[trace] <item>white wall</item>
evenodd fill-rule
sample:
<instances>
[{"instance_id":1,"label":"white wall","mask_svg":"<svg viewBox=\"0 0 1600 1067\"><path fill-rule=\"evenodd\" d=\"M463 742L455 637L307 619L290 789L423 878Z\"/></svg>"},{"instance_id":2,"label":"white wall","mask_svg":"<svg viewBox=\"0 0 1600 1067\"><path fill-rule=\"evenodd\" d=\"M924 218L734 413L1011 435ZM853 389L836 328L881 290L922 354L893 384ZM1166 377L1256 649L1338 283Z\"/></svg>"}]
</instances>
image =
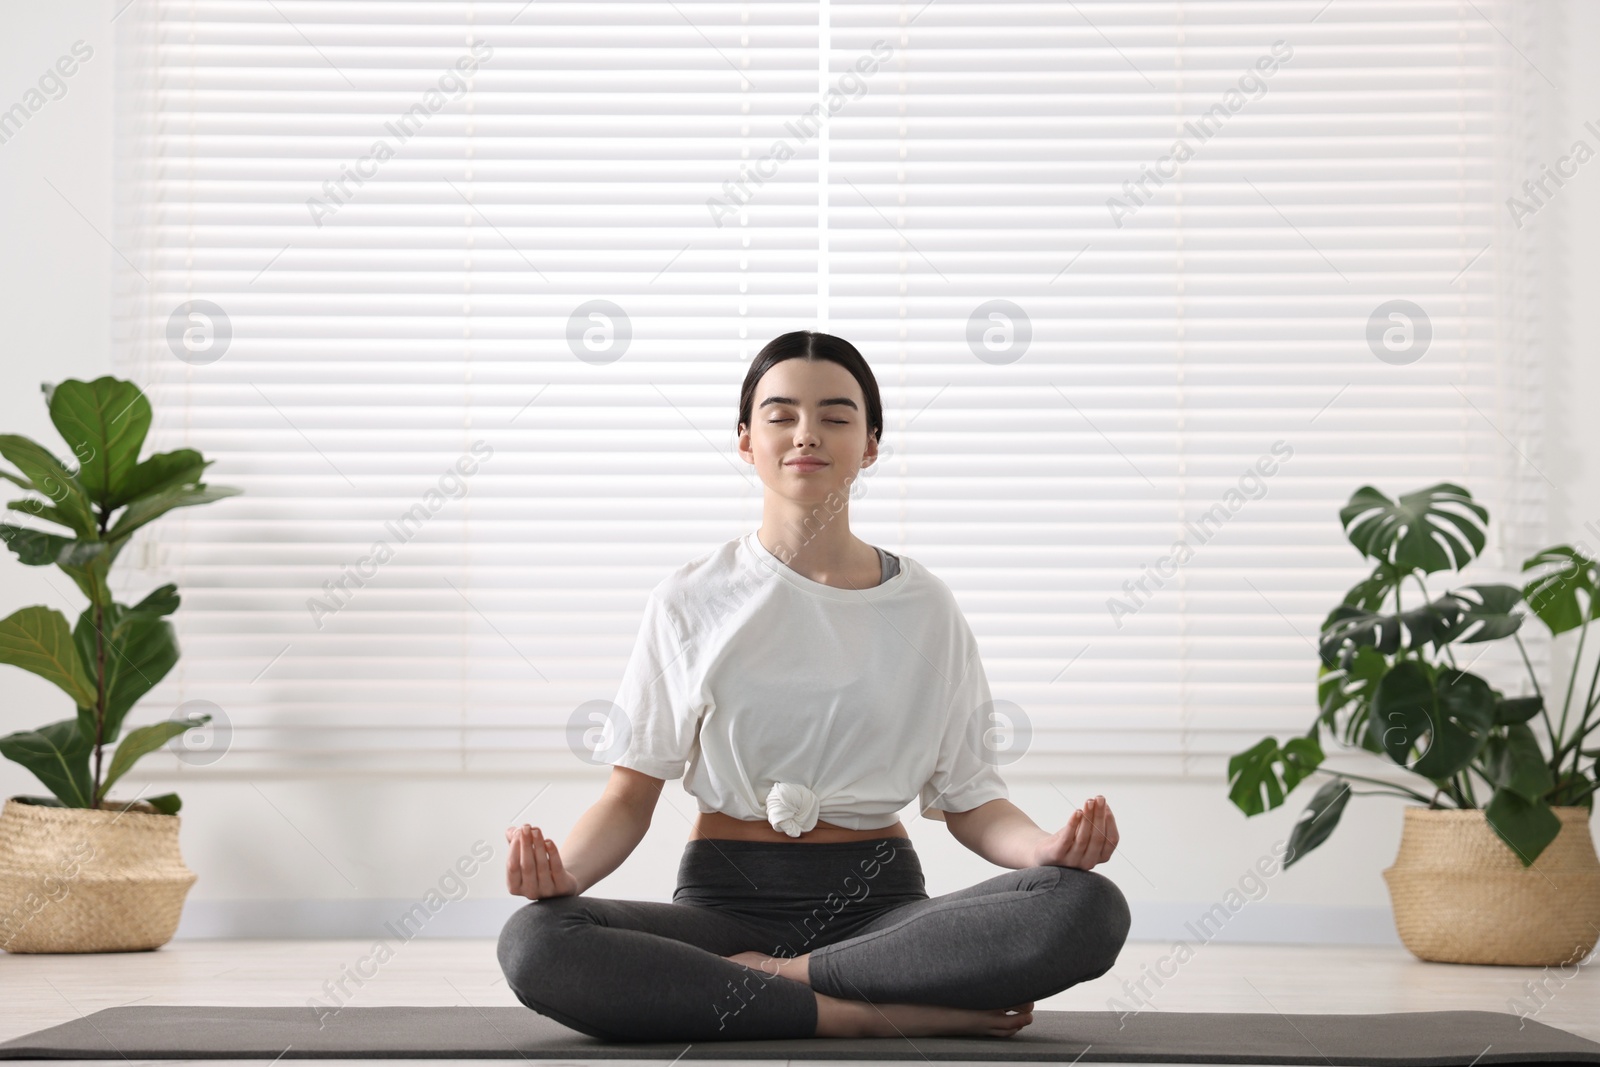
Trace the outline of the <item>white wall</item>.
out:
<instances>
[{"instance_id":1,"label":"white wall","mask_svg":"<svg viewBox=\"0 0 1600 1067\"><path fill-rule=\"evenodd\" d=\"M1593 295L1600 273L1600 168L1590 162L1551 199L1550 253L1543 292L1549 314L1541 321L1547 348L1547 379L1553 400L1542 469L1562 490L1553 499L1549 543L1585 541L1592 551L1600 551L1600 429L1595 406L1600 399L1600 304ZM1600 128L1600 74L1586 48L1600 36L1600 5L1573 0L1543 6L1565 22L1564 51L1549 74L1562 88L1558 107L1548 114L1546 139L1564 152L1580 137L1593 148L1600 148L1594 135L1583 129L1587 121Z\"/></svg>"},{"instance_id":2,"label":"white wall","mask_svg":"<svg viewBox=\"0 0 1600 1067\"><path fill-rule=\"evenodd\" d=\"M531 821L559 840L602 786L603 771L550 783L536 780L157 782L151 793L181 788L183 856L200 877L189 897L179 936L328 936L394 938L382 927L435 889L452 896L447 874L482 839L496 858L477 866L466 897L442 907L421 934L491 936L522 901L504 892L504 826ZM62 98L45 105L0 151L8 239L0 247L0 301L14 340L0 360L0 429L54 442L38 382L111 373L109 306L112 72L111 19L125 0L59 0L48 5L9 4L0 9L0 106L9 107L78 39L95 49ZM1390 798L1356 798L1330 842L1260 887L1248 882L1253 865L1287 834L1311 790L1303 788L1285 808L1248 821L1227 801L1224 783L1120 779L1074 781L1066 799L1047 783L1013 782L1014 800L1053 830L1085 796L1104 792L1117 814L1123 844L1103 872L1117 881L1134 904L1134 940L1197 939L1185 925L1236 889L1252 900L1229 923L1218 939L1396 943L1381 870L1394 860L1403 804ZM1549 540L1582 538L1600 549L1600 443L1593 407L1600 394L1600 303L1587 295L1600 278L1600 163L1571 180L1551 207L1562 241L1548 265L1544 329L1554 401L1541 468L1563 489L1555 501ZM646 843L595 893L605 896L668 900L694 803L671 782ZM1600 71L1579 52L1581 42L1600 39L1600 5L1562 3L1568 62L1558 63L1564 103L1549 116L1558 143L1568 143L1586 118L1600 119ZM935 895L1000 872L954 843L941 824L916 821L905 813ZM16 669L0 668L0 733L35 727L72 714L58 690ZM48 603L75 615L82 601L55 569L24 568L7 554L0 561L0 615L31 603ZM0 760L0 796L39 792L39 783L17 765Z\"/></svg>"},{"instance_id":3,"label":"white wall","mask_svg":"<svg viewBox=\"0 0 1600 1067\"><path fill-rule=\"evenodd\" d=\"M110 236L113 57L109 19L114 9L102 3L6 5L0 12L0 112L21 101L43 73L81 39L94 53L68 80L65 96L47 103L0 147L0 195L5 205L6 240L0 246L0 318L12 329L12 340L0 356L0 432L24 434L61 449L40 393L41 381L109 374L110 261L115 254L101 235ZM0 667L0 732L31 728L70 716L74 711L57 688L13 667ZM0 563L0 616L33 603L48 603L76 615L82 604L72 583L56 569L23 567L8 550ZM0 759L0 786L6 795L41 792L38 781L15 764Z\"/></svg>"}]
</instances>

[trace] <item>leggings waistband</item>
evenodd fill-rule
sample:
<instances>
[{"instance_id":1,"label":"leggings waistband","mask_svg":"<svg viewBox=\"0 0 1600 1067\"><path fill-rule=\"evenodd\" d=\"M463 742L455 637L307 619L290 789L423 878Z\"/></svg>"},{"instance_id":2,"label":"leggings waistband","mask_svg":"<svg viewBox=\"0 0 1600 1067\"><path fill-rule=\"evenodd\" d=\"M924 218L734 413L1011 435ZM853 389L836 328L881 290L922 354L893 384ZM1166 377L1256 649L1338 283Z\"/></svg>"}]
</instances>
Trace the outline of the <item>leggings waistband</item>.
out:
<instances>
[{"instance_id":1,"label":"leggings waistband","mask_svg":"<svg viewBox=\"0 0 1600 1067\"><path fill-rule=\"evenodd\" d=\"M853 850L873 851L887 843L897 849L915 850L910 837L898 836L887 836L881 838L836 842L783 842L734 839L718 839L698 838L686 841L685 852L723 851L756 852L769 850L807 852L847 852Z\"/></svg>"},{"instance_id":2,"label":"leggings waistband","mask_svg":"<svg viewBox=\"0 0 1600 1067\"><path fill-rule=\"evenodd\" d=\"M707 904L788 906L796 903L822 901L831 896L859 900L869 896L876 901L897 901L927 896L920 860L909 838L901 836L858 841L805 844L699 838L687 842L681 859L673 899Z\"/></svg>"}]
</instances>

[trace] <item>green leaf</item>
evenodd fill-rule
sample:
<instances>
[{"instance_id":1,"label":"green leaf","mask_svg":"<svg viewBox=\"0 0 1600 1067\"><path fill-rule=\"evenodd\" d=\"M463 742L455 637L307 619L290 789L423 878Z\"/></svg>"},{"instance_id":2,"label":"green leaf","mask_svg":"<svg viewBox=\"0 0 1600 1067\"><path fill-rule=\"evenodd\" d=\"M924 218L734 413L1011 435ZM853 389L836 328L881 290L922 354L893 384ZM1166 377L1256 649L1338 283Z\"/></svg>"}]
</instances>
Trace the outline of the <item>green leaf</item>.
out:
<instances>
[{"instance_id":1,"label":"green leaf","mask_svg":"<svg viewBox=\"0 0 1600 1067\"><path fill-rule=\"evenodd\" d=\"M93 738L99 733L101 745L115 742L127 711L156 683L169 672L180 656L174 632L160 619L178 608L179 600L174 584L159 586L132 608L109 600L105 607L101 626L105 634L106 685L108 714L98 726L94 708L79 706L78 713L84 735ZM100 654L94 620L94 607L92 603L80 616L72 635L80 657L93 675Z\"/></svg>"},{"instance_id":2,"label":"green leaf","mask_svg":"<svg viewBox=\"0 0 1600 1067\"><path fill-rule=\"evenodd\" d=\"M1531 801L1504 787L1497 789L1485 811L1485 817L1494 831L1516 854L1524 868L1531 866L1542 852L1561 831L1561 820L1541 801Z\"/></svg>"},{"instance_id":3,"label":"green leaf","mask_svg":"<svg viewBox=\"0 0 1600 1067\"><path fill-rule=\"evenodd\" d=\"M1358 736L1365 739L1365 731L1360 728L1368 721L1372 695L1378 683L1389 670L1389 664L1382 654L1372 647L1360 647L1341 656L1340 664L1337 668L1319 667L1318 703L1321 710L1318 718L1332 730L1336 728L1337 716L1346 708L1351 710L1340 737L1345 744L1356 745ZM1362 741L1363 747L1371 747Z\"/></svg>"},{"instance_id":4,"label":"green leaf","mask_svg":"<svg viewBox=\"0 0 1600 1067\"><path fill-rule=\"evenodd\" d=\"M1429 733L1437 714L1433 677L1427 666L1416 661L1408 660L1397 664L1380 680L1374 691L1368 732L1372 739L1395 763L1406 766L1411 752Z\"/></svg>"},{"instance_id":5,"label":"green leaf","mask_svg":"<svg viewBox=\"0 0 1600 1067\"><path fill-rule=\"evenodd\" d=\"M1546 549L1525 561L1522 569L1526 571L1546 565L1552 569L1535 577L1524 586L1523 594L1531 609L1555 635L1575 629L1600 616L1600 564L1567 544Z\"/></svg>"},{"instance_id":6,"label":"green leaf","mask_svg":"<svg viewBox=\"0 0 1600 1067\"><path fill-rule=\"evenodd\" d=\"M1275 738L1269 736L1249 749L1230 758L1227 770L1230 786L1230 798L1241 811L1250 816L1281 805L1287 792L1291 791L1323 761L1323 751L1314 736L1300 736L1291 739L1280 748ZM1281 783L1275 764L1283 765Z\"/></svg>"},{"instance_id":7,"label":"green leaf","mask_svg":"<svg viewBox=\"0 0 1600 1067\"><path fill-rule=\"evenodd\" d=\"M1543 699L1541 695L1502 699L1496 705L1494 716L1494 725L1508 725L1527 722L1543 710Z\"/></svg>"},{"instance_id":8,"label":"green leaf","mask_svg":"<svg viewBox=\"0 0 1600 1067\"><path fill-rule=\"evenodd\" d=\"M1437 650L1452 642L1473 643L1506 637L1518 630L1524 617L1512 609L1522 600L1521 590L1509 585L1488 584L1467 586L1446 594L1426 604L1397 614L1379 614L1347 602L1334 608L1322 624L1319 652L1325 666L1333 667L1340 656L1355 648L1372 647L1390 657L1402 650L1418 650L1431 645Z\"/></svg>"},{"instance_id":9,"label":"green leaf","mask_svg":"<svg viewBox=\"0 0 1600 1067\"><path fill-rule=\"evenodd\" d=\"M16 732L0 738L0 754L20 764L35 775L65 806L86 808L91 806L92 783L88 759L93 746L81 735L76 718L50 724L37 730Z\"/></svg>"},{"instance_id":10,"label":"green leaf","mask_svg":"<svg viewBox=\"0 0 1600 1067\"><path fill-rule=\"evenodd\" d=\"M1439 668L1436 679L1436 706L1441 719L1432 725L1431 745L1411 769L1432 779L1450 777L1470 765L1491 733L1499 696L1484 678L1451 668Z\"/></svg>"},{"instance_id":11,"label":"green leaf","mask_svg":"<svg viewBox=\"0 0 1600 1067\"><path fill-rule=\"evenodd\" d=\"M58 566L71 577L91 603L109 604L112 600L108 585L109 570L125 544L127 539L104 541L74 542L58 561Z\"/></svg>"},{"instance_id":12,"label":"green leaf","mask_svg":"<svg viewBox=\"0 0 1600 1067\"><path fill-rule=\"evenodd\" d=\"M61 382L48 395L49 414L55 427L79 459L78 482L90 499L108 513L113 507L117 491L138 463L138 457L151 422L151 407L141 390L133 383L105 375L90 382L71 380Z\"/></svg>"},{"instance_id":13,"label":"green leaf","mask_svg":"<svg viewBox=\"0 0 1600 1067\"><path fill-rule=\"evenodd\" d=\"M1497 697L1486 681L1475 675L1446 668L1437 670L1417 661L1407 660L1396 665L1380 682L1374 695L1368 735L1396 763L1433 780L1447 779L1470 764L1487 739L1493 720ZM1413 748L1425 748L1415 763L1408 762Z\"/></svg>"},{"instance_id":14,"label":"green leaf","mask_svg":"<svg viewBox=\"0 0 1600 1067\"><path fill-rule=\"evenodd\" d=\"M76 536L87 536L79 532L79 522L61 509L36 497L28 497L9 501L5 504L8 510L19 512L46 521L55 523L68 529Z\"/></svg>"},{"instance_id":15,"label":"green leaf","mask_svg":"<svg viewBox=\"0 0 1600 1067\"><path fill-rule=\"evenodd\" d=\"M184 720L166 720L131 730L118 746L116 750L102 786L102 795L141 758L159 748L169 740L195 727L202 726L212 718L208 713Z\"/></svg>"},{"instance_id":16,"label":"green leaf","mask_svg":"<svg viewBox=\"0 0 1600 1067\"><path fill-rule=\"evenodd\" d=\"M1367 611L1376 612L1382 609L1389 597L1400 584L1407 573L1392 565L1380 560L1376 565L1371 576L1351 588L1344 598L1344 603Z\"/></svg>"},{"instance_id":17,"label":"green leaf","mask_svg":"<svg viewBox=\"0 0 1600 1067\"><path fill-rule=\"evenodd\" d=\"M1393 655L1402 649L1413 650L1433 644L1437 647L1449 640L1446 636L1467 608L1463 602L1448 594L1425 605L1394 615L1381 615L1347 604L1336 606L1322 624L1319 652L1325 666L1334 666L1340 653L1348 648L1373 647L1386 655Z\"/></svg>"},{"instance_id":18,"label":"green leaf","mask_svg":"<svg viewBox=\"0 0 1600 1067\"><path fill-rule=\"evenodd\" d=\"M171 452L154 454L134 468L115 492L115 507L170 489L199 483L205 467L212 462L204 460L200 453L192 449L183 449Z\"/></svg>"},{"instance_id":19,"label":"green leaf","mask_svg":"<svg viewBox=\"0 0 1600 1067\"><path fill-rule=\"evenodd\" d=\"M19 610L0 622L0 661L23 668L57 685L80 705L92 705L95 701L95 689L83 664L77 656L65 618L59 611L43 606L31 606Z\"/></svg>"},{"instance_id":20,"label":"green leaf","mask_svg":"<svg viewBox=\"0 0 1600 1067\"><path fill-rule=\"evenodd\" d=\"M1342 778L1334 778L1323 785L1314 796L1295 824L1288 843L1288 854L1283 866L1288 867L1325 841L1337 824L1351 794L1349 784Z\"/></svg>"},{"instance_id":21,"label":"green leaf","mask_svg":"<svg viewBox=\"0 0 1600 1067\"><path fill-rule=\"evenodd\" d=\"M176 611L180 604L180 599L175 584L169 583L157 588L136 604L125 610L125 616L140 615L158 617L170 614Z\"/></svg>"},{"instance_id":22,"label":"green leaf","mask_svg":"<svg viewBox=\"0 0 1600 1067\"><path fill-rule=\"evenodd\" d=\"M86 738L93 748L96 741L97 719L95 708L91 705L79 705L76 710L77 720L81 734Z\"/></svg>"},{"instance_id":23,"label":"green leaf","mask_svg":"<svg viewBox=\"0 0 1600 1067\"><path fill-rule=\"evenodd\" d=\"M1481 552L1486 542L1487 509L1473 502L1469 490L1451 483L1439 483L1400 497L1398 504L1370 485L1357 489L1339 515L1351 543L1365 555L1407 572L1418 570L1428 573L1450 569L1461 569Z\"/></svg>"},{"instance_id":24,"label":"green leaf","mask_svg":"<svg viewBox=\"0 0 1600 1067\"><path fill-rule=\"evenodd\" d=\"M117 740L123 719L134 704L169 672L180 657L176 634L170 623L156 616L144 613L134 614L127 608L113 603L97 633L92 605L84 610L71 636L85 663L93 665L99 662L99 633L105 636L106 712L100 731L100 745L107 745Z\"/></svg>"},{"instance_id":25,"label":"green leaf","mask_svg":"<svg viewBox=\"0 0 1600 1067\"><path fill-rule=\"evenodd\" d=\"M1505 737L1491 736L1486 742L1480 763L1485 777L1498 788L1505 788L1531 801L1544 797L1555 787L1554 777L1532 729L1525 724L1508 726Z\"/></svg>"},{"instance_id":26,"label":"green leaf","mask_svg":"<svg viewBox=\"0 0 1600 1067\"><path fill-rule=\"evenodd\" d=\"M146 802L150 804L163 814L175 814L181 809L181 801L176 793L169 793L154 797L146 798Z\"/></svg>"},{"instance_id":27,"label":"green leaf","mask_svg":"<svg viewBox=\"0 0 1600 1067\"><path fill-rule=\"evenodd\" d=\"M230 487L197 485L193 487L182 486L166 489L130 503L106 535L108 539L124 538L147 523L175 508L203 504L240 494L242 490Z\"/></svg>"},{"instance_id":28,"label":"green leaf","mask_svg":"<svg viewBox=\"0 0 1600 1067\"><path fill-rule=\"evenodd\" d=\"M17 556L21 563L31 566L37 566L54 564L62 553L74 543L73 539L59 535L30 529L7 523L0 523L0 536Z\"/></svg>"},{"instance_id":29,"label":"green leaf","mask_svg":"<svg viewBox=\"0 0 1600 1067\"><path fill-rule=\"evenodd\" d=\"M1448 596L1455 601L1459 611L1446 625L1441 642L1476 643L1504 638L1516 633L1526 616L1513 610L1523 599L1522 591L1513 586L1492 583L1469 585L1452 591Z\"/></svg>"},{"instance_id":30,"label":"green leaf","mask_svg":"<svg viewBox=\"0 0 1600 1067\"><path fill-rule=\"evenodd\" d=\"M98 538L96 522L89 499L76 479L55 456L42 446L22 435L0 434L0 455L15 465L29 483L29 487L47 497L53 503L48 516L66 526L82 537Z\"/></svg>"}]
</instances>

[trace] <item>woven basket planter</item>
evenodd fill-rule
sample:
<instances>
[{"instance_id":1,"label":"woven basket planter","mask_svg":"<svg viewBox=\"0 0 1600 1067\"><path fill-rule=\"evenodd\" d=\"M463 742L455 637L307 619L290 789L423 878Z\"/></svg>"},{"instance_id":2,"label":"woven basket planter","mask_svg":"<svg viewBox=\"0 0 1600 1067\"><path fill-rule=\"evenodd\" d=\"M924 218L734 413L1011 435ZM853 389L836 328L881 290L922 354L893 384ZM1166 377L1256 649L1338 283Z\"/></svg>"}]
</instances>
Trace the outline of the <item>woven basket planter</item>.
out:
<instances>
[{"instance_id":1,"label":"woven basket planter","mask_svg":"<svg viewBox=\"0 0 1600 1067\"><path fill-rule=\"evenodd\" d=\"M0 813L0 949L13 953L112 952L156 949L171 939L180 920L184 899L198 876L184 865L179 849L179 816L133 810L73 808L34 805L9 797Z\"/></svg>"},{"instance_id":2,"label":"woven basket planter","mask_svg":"<svg viewBox=\"0 0 1600 1067\"><path fill-rule=\"evenodd\" d=\"M1419 959L1439 962L1533 966L1567 963L1586 957L1600 938L1600 863L1589 830L1589 810L1580 806L1551 808L1561 821L1561 831L1528 868L1488 825L1483 810L1432 809L1406 806L1401 841L1395 863L1382 872L1389 891L1397 931L1404 946Z\"/></svg>"}]
</instances>

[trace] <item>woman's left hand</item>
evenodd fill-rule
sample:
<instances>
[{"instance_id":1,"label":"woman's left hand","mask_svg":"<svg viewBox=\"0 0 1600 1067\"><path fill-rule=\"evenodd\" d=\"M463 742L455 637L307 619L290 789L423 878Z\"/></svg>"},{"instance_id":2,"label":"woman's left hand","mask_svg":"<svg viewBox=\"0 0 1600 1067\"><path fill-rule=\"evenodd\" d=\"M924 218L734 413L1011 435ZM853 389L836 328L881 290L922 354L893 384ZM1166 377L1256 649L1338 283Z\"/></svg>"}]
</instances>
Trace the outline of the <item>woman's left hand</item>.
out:
<instances>
[{"instance_id":1,"label":"woman's left hand","mask_svg":"<svg viewBox=\"0 0 1600 1067\"><path fill-rule=\"evenodd\" d=\"M1119 840L1115 819L1104 797L1097 795L1070 816L1067 825L1039 843L1035 864L1071 867L1088 870L1109 859Z\"/></svg>"}]
</instances>

